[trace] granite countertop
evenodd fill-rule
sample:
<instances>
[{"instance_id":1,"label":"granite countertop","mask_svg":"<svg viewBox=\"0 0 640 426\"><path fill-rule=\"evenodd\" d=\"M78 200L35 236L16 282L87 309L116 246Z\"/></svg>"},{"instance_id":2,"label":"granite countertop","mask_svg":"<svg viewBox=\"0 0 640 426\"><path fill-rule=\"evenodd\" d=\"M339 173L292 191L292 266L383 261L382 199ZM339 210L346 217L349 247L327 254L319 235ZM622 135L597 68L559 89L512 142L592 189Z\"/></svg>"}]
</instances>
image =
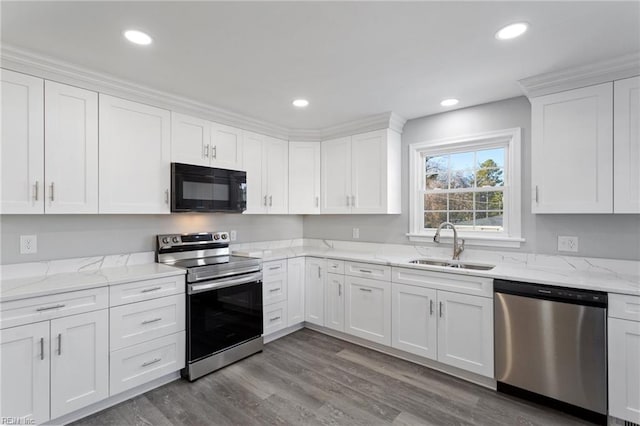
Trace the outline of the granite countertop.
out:
<instances>
[{"instance_id":1,"label":"granite countertop","mask_svg":"<svg viewBox=\"0 0 640 426\"><path fill-rule=\"evenodd\" d=\"M459 269L447 267L410 264L410 260L420 258L449 261L451 257L440 256L436 257L417 253L393 253L393 249L387 251L382 248L374 252L360 252L340 248L309 246L296 246L298 247L276 248L263 250L255 249L237 250L234 254L261 257L264 262L294 257L307 256L370 263L421 270L502 279L624 294L640 296L640 269L639 262L602 259L557 256L510 254L500 254L488 252L484 255L475 253L475 257L466 258L462 255L462 262L495 265L493 269L487 271Z\"/></svg>"}]
</instances>

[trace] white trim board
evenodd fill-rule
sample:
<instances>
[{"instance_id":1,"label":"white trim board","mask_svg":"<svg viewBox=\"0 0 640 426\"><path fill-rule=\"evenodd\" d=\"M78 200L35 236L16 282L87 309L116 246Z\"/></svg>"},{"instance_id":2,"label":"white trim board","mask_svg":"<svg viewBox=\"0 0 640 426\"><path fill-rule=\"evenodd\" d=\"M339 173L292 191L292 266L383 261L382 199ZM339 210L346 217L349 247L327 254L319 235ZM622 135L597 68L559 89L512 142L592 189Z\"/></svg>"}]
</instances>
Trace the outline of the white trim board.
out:
<instances>
[{"instance_id":1,"label":"white trim board","mask_svg":"<svg viewBox=\"0 0 640 426\"><path fill-rule=\"evenodd\" d=\"M192 100L176 94L162 91L67 62L16 47L2 44L0 48L0 67L50 80L99 92L206 119L214 122L281 139L301 141L318 141L389 128L401 133L406 120L393 112L386 112L320 129L290 129L200 102Z\"/></svg>"}]
</instances>

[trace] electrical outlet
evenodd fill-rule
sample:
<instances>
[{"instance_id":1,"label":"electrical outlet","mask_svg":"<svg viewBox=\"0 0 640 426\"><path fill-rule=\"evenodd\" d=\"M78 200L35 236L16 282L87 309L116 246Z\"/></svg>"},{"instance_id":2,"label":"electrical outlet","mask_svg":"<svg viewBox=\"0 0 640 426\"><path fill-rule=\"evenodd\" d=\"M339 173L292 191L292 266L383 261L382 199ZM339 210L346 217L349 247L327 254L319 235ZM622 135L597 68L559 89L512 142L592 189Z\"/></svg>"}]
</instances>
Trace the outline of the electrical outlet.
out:
<instances>
[{"instance_id":1,"label":"electrical outlet","mask_svg":"<svg viewBox=\"0 0 640 426\"><path fill-rule=\"evenodd\" d=\"M578 252L578 237L574 236L558 236L558 251L569 252Z\"/></svg>"},{"instance_id":2,"label":"electrical outlet","mask_svg":"<svg viewBox=\"0 0 640 426\"><path fill-rule=\"evenodd\" d=\"M231 230L230 233L230 241L236 241L237 237L237 233L236 230Z\"/></svg>"},{"instance_id":3,"label":"electrical outlet","mask_svg":"<svg viewBox=\"0 0 640 426\"><path fill-rule=\"evenodd\" d=\"M353 228L352 231L352 238L355 239L359 239L359 228Z\"/></svg>"},{"instance_id":4,"label":"electrical outlet","mask_svg":"<svg viewBox=\"0 0 640 426\"><path fill-rule=\"evenodd\" d=\"M20 254L33 254L37 253L37 235L21 235L20 238Z\"/></svg>"}]
</instances>

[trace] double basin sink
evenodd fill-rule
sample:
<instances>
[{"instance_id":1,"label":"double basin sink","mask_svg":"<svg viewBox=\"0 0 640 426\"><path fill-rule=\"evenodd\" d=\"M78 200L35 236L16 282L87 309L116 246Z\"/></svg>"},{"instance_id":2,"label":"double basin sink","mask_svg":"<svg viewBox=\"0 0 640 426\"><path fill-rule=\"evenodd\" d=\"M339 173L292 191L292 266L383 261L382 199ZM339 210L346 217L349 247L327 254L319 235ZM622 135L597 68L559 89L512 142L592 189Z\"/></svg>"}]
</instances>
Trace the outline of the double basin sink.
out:
<instances>
[{"instance_id":1,"label":"double basin sink","mask_svg":"<svg viewBox=\"0 0 640 426\"><path fill-rule=\"evenodd\" d=\"M492 265L486 265L467 263L456 261L448 261L425 259L416 259L408 262L414 264L432 266L437 266L442 267L463 269L487 271L492 269L496 266Z\"/></svg>"}]
</instances>

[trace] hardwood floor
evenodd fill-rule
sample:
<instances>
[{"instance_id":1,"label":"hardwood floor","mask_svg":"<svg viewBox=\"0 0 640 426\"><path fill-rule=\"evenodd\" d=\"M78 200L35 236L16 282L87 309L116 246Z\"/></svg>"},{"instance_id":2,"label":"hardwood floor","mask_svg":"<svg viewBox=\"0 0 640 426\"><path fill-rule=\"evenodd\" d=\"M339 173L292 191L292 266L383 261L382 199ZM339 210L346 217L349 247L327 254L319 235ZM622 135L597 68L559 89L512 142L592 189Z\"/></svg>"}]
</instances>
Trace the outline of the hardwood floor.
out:
<instances>
[{"instance_id":1,"label":"hardwood floor","mask_svg":"<svg viewBox=\"0 0 640 426\"><path fill-rule=\"evenodd\" d=\"M304 329L266 345L263 353L255 355L191 383L181 379L79 421L73 425L270 425L274 424L321 425L582 425L582 421L551 409L524 402L420 366L309 330Z\"/></svg>"}]
</instances>

